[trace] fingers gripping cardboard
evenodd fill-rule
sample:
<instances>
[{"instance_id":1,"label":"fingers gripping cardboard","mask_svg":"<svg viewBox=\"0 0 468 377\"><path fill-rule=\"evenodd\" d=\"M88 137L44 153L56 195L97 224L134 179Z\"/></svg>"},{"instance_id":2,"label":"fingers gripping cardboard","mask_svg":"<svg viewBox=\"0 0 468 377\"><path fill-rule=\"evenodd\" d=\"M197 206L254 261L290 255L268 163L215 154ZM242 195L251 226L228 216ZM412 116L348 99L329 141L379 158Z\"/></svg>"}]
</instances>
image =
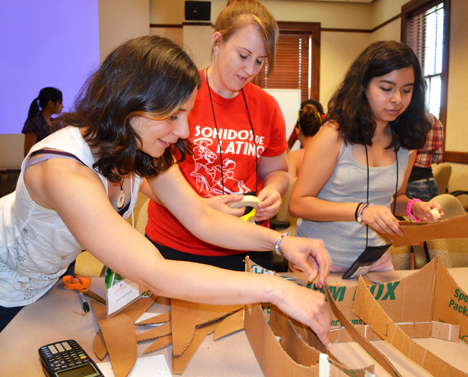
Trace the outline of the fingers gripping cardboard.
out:
<instances>
[{"instance_id":1,"label":"fingers gripping cardboard","mask_svg":"<svg viewBox=\"0 0 468 377\"><path fill-rule=\"evenodd\" d=\"M381 237L386 240L387 243L392 243L394 247L413 244L418 244L429 240L442 239L447 239L466 238L468 231L468 214L448 219L435 222L400 222L400 227L403 232L403 236L392 235L388 234L380 234Z\"/></svg>"}]
</instances>

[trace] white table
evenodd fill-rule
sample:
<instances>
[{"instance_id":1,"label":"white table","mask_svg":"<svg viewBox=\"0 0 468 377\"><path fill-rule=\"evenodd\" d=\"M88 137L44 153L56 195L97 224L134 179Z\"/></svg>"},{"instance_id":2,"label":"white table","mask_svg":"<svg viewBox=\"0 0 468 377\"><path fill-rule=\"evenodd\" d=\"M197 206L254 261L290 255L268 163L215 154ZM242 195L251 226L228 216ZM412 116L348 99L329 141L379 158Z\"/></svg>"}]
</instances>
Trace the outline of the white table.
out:
<instances>
[{"instance_id":1,"label":"white table","mask_svg":"<svg viewBox=\"0 0 468 377\"><path fill-rule=\"evenodd\" d=\"M75 339L95 361L99 361L94 355L92 344L98 326L92 311L85 316L78 314L82 312L77 292L66 289L60 281L56 286L37 302L22 309L12 322L0 334L0 375L6 377L20 376L35 377L44 376L37 351L42 345L62 340ZM248 377L264 376L250 346L245 332L241 331L215 342L212 335L207 336L188 365L182 377L216 377ZM345 363L357 367L356 363L372 364L357 344L343 343L332 346L332 351ZM400 369L404 376L428 376L420 368L407 363L397 352L380 341L376 341L375 345L385 352L395 366ZM433 339L425 339L422 345L449 359L457 356L457 352L465 352L466 359L468 345L451 343ZM415 271L394 271L390 272L369 273L366 277L372 281L386 282L401 279ZM468 293L468 268L452 268L450 272L459 285ZM356 284L356 280L341 281L340 274L331 274L328 279L329 283L338 282L349 285ZM165 356L170 368L172 346L148 355L161 354ZM138 345L138 355L141 356L144 350L149 346L150 342L145 342ZM160 312L167 310L167 307L153 305L151 311ZM468 371L468 361L464 359L465 364L455 365ZM387 376L378 366L376 376ZM105 361L109 360L107 355Z\"/></svg>"}]
</instances>

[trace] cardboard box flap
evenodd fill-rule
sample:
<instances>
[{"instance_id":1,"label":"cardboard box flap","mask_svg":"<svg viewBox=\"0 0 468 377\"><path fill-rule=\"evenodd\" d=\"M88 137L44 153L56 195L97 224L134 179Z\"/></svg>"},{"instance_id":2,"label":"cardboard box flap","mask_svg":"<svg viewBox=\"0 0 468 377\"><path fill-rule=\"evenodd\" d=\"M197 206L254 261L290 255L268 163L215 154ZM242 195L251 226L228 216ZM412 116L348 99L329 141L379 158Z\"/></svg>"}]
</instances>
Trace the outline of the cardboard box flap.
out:
<instances>
[{"instance_id":1,"label":"cardboard box flap","mask_svg":"<svg viewBox=\"0 0 468 377\"><path fill-rule=\"evenodd\" d=\"M375 359L384 370L392 376L401 377L401 375L385 356L370 343L352 324L349 320L340 309L332 298L329 290L327 285L325 291L328 301L330 304L334 313L355 341Z\"/></svg>"},{"instance_id":2,"label":"cardboard box flap","mask_svg":"<svg viewBox=\"0 0 468 377\"><path fill-rule=\"evenodd\" d=\"M408 358L423 368L432 375L438 377L446 376L457 377L468 377L468 375L460 370L444 361L437 356L413 341L400 327L396 325L374 298L364 281L360 277L354 306L355 313L366 323L384 340L389 343L402 353L402 355Z\"/></svg>"},{"instance_id":3,"label":"cardboard box flap","mask_svg":"<svg viewBox=\"0 0 468 377\"><path fill-rule=\"evenodd\" d=\"M436 260L437 266L437 275L435 289L434 302L433 321L438 321L461 326L460 327L460 339L466 343L468 343L468 294L460 288L444 265L438 256Z\"/></svg>"},{"instance_id":4,"label":"cardboard box flap","mask_svg":"<svg viewBox=\"0 0 468 377\"><path fill-rule=\"evenodd\" d=\"M420 270L400 280L384 283L370 284L369 289L372 295L379 303L392 320L397 323L410 322L431 322L433 310L433 299L435 288L435 278L437 266L435 262L430 262ZM353 312L353 308L357 286L351 286L329 285L330 294L336 304L347 318L355 325L361 324L360 318ZM329 313L331 317L331 326L341 325L340 324L334 313L330 309Z\"/></svg>"},{"instance_id":5,"label":"cardboard box flap","mask_svg":"<svg viewBox=\"0 0 468 377\"><path fill-rule=\"evenodd\" d=\"M407 277L400 280L381 284L368 281L370 290L374 297L395 322L399 323L406 322L431 322L433 310L433 298L435 287L434 277L436 273L437 264L432 261L425 266ZM361 324L361 320L357 317L353 311L354 300L357 286L333 284L328 285L331 296L344 315L350 320L353 325L357 325ZM303 280L289 277L284 278L304 287L316 290L313 284ZM330 325L332 328L342 325L328 304L328 309L331 320ZM255 271L261 271L261 268L255 265ZM428 281L434 281L434 286L428 285ZM325 294L324 287L320 291ZM418 310L412 310L416 306ZM248 262L252 265L252 260ZM280 273L278 276L284 277Z\"/></svg>"},{"instance_id":6,"label":"cardboard box flap","mask_svg":"<svg viewBox=\"0 0 468 377\"><path fill-rule=\"evenodd\" d=\"M400 222L400 227L404 234L403 236L384 234L379 235L389 243L392 243L394 247L413 244L418 244L429 240L442 239L466 238L468 233L468 215L463 215L435 222Z\"/></svg>"}]
</instances>

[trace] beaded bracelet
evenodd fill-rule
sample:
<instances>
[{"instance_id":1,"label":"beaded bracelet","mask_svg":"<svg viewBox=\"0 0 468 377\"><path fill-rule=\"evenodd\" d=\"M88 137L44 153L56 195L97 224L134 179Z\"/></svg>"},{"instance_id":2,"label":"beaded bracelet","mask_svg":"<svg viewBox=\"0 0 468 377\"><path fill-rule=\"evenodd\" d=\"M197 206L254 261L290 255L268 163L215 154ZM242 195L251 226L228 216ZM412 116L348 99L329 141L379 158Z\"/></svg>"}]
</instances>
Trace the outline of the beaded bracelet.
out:
<instances>
[{"instance_id":1,"label":"beaded bracelet","mask_svg":"<svg viewBox=\"0 0 468 377\"><path fill-rule=\"evenodd\" d=\"M415 217L412 213L412 208L414 203L417 202L421 202L421 200L419 199L411 199L408 203L406 210L406 213L409 218L413 221L418 222L420 221L420 219Z\"/></svg>"},{"instance_id":2,"label":"beaded bracelet","mask_svg":"<svg viewBox=\"0 0 468 377\"><path fill-rule=\"evenodd\" d=\"M290 233L283 233L278 239L275 244L275 250L274 248L275 253L279 256L281 256L284 254L280 251L279 246L284 237L286 237L290 235Z\"/></svg>"},{"instance_id":3,"label":"beaded bracelet","mask_svg":"<svg viewBox=\"0 0 468 377\"><path fill-rule=\"evenodd\" d=\"M364 223L363 219L363 215L366 209L373 205L372 202L371 204L367 204L360 210L357 220L359 224L363 224Z\"/></svg>"}]
</instances>

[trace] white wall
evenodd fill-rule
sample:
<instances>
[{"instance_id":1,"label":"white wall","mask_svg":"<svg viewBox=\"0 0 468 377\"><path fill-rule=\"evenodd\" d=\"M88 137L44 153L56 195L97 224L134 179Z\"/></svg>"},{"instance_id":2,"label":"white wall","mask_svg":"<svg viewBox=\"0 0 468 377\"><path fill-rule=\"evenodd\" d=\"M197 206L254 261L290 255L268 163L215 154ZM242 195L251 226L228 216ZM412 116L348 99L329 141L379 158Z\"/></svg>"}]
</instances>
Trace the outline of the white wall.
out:
<instances>
[{"instance_id":1,"label":"white wall","mask_svg":"<svg viewBox=\"0 0 468 377\"><path fill-rule=\"evenodd\" d=\"M100 57L101 61L119 44L131 38L149 34L150 14L150 6L149 0L99 0L98 6L99 16L99 31ZM20 134L2 134L0 137L0 167L20 167L23 158L24 142L24 135ZM70 49L75 46L71 43L68 44L64 43L58 46L60 54L60 49ZM78 89L84 82L87 76L83 76L82 81L79 85ZM27 43L24 41L18 40L18 43ZM84 25L76 25L77 29ZM26 118L26 113L20 116ZM69 102L73 101L72 95ZM31 96L29 103L34 97ZM65 105L71 105L71 102ZM64 93L64 96L69 93Z\"/></svg>"},{"instance_id":2,"label":"white wall","mask_svg":"<svg viewBox=\"0 0 468 377\"><path fill-rule=\"evenodd\" d=\"M21 134L0 134L0 168L19 168L24 157L24 134L20 133Z\"/></svg>"},{"instance_id":3,"label":"white wall","mask_svg":"<svg viewBox=\"0 0 468 377\"><path fill-rule=\"evenodd\" d=\"M192 52L199 67L207 66L209 62L210 28L206 27L187 33L182 26L184 15L184 0L99 0L100 48L102 57L123 41L133 37L150 33L149 24L176 25L180 27L151 28L151 33L160 33L173 35L177 40L183 40ZM322 28L353 29L372 29L399 14L402 6L408 0L377 0L370 4L321 2L279 1L265 0L264 3L279 21L298 21L321 22ZM466 129L468 114L465 110L466 104L466 88L468 84L468 74L465 67L468 56L468 23L463 19L468 12L468 0L452 0L451 36L447 124L447 150L468 152L466 140ZM386 39L400 40L400 18L372 33L341 32L323 31L321 38L321 58L320 101L325 105L334 89L355 57L369 44L377 40ZM226 4L226 0L212 0L212 23ZM14 140L5 142L3 136L1 145L10 147L15 151L22 150L22 141L17 136ZM461 164L454 164L454 176L467 177L466 170L459 174ZM11 154L3 147L0 150L0 165L4 166L2 153Z\"/></svg>"},{"instance_id":4,"label":"white wall","mask_svg":"<svg viewBox=\"0 0 468 377\"><path fill-rule=\"evenodd\" d=\"M99 27L100 57L101 63L109 53L116 47L128 39L134 38L145 35L149 35L150 13L150 0L99 0Z\"/></svg>"}]
</instances>

